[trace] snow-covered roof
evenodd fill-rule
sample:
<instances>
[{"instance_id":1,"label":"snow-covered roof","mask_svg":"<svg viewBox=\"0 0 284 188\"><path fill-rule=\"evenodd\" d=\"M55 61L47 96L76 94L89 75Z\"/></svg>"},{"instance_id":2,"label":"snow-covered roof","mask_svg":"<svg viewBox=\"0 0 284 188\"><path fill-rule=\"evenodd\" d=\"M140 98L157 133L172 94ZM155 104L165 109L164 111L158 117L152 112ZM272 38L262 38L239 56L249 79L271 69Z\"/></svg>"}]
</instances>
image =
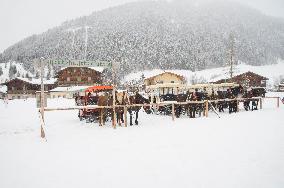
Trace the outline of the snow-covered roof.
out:
<instances>
[{"instance_id":1,"label":"snow-covered roof","mask_svg":"<svg viewBox=\"0 0 284 188\"><path fill-rule=\"evenodd\" d=\"M164 74L172 74L182 78L183 80L185 77L186 76L182 75L176 71L164 71L160 73L152 76L147 75L149 76L144 78L147 79L151 79L157 76Z\"/></svg>"},{"instance_id":2,"label":"snow-covered roof","mask_svg":"<svg viewBox=\"0 0 284 188\"><path fill-rule=\"evenodd\" d=\"M104 72L102 71L106 68L102 67L84 67L87 68L100 72ZM67 68L71 68L69 67L63 67L59 70L63 70ZM82 66L81 68L83 68Z\"/></svg>"},{"instance_id":3,"label":"snow-covered roof","mask_svg":"<svg viewBox=\"0 0 284 188\"><path fill-rule=\"evenodd\" d=\"M19 79L29 83L34 84L40 85L41 83L41 79L37 79L33 78L32 79L26 78L18 77L15 79ZM56 78L52 78L48 80L43 79L45 80L43 80L44 84L54 84L57 80Z\"/></svg>"},{"instance_id":4,"label":"snow-covered roof","mask_svg":"<svg viewBox=\"0 0 284 188\"><path fill-rule=\"evenodd\" d=\"M49 91L52 92L72 92L81 91L86 89L91 86L70 86L68 87L57 87Z\"/></svg>"}]
</instances>

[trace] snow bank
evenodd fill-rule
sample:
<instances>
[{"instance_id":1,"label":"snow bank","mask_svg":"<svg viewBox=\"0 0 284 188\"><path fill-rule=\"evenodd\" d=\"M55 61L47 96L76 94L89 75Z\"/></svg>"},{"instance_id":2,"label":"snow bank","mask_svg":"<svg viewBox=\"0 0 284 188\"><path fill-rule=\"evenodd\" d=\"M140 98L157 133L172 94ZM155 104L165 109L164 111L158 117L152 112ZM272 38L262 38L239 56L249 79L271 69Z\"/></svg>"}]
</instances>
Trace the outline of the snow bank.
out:
<instances>
[{"instance_id":1,"label":"snow bank","mask_svg":"<svg viewBox=\"0 0 284 188\"><path fill-rule=\"evenodd\" d=\"M263 110L248 112L242 112L235 114L222 113L220 119L213 113L209 113L209 118L198 118L194 119L182 118L172 121L170 116L147 115L140 112L139 126L126 127L119 127L115 130L111 128L110 123L103 127L99 127L96 123L89 124L79 121L77 117L77 111L45 112L47 142L42 141L39 137L40 132L35 101L33 98L26 101L22 100L12 100L5 106L0 99L0 141L1 145L0 156L0 187L27 187L31 188L68 187L121 187L126 188L165 187L173 187L186 188L190 187L231 188L240 187L244 188L261 187L284 187L284 163L284 129L283 122L284 104L277 109L273 100L266 100ZM66 105L73 105L74 101L66 99L51 99L47 101L49 107ZM284 96L283 92L277 94Z\"/></svg>"}]
</instances>

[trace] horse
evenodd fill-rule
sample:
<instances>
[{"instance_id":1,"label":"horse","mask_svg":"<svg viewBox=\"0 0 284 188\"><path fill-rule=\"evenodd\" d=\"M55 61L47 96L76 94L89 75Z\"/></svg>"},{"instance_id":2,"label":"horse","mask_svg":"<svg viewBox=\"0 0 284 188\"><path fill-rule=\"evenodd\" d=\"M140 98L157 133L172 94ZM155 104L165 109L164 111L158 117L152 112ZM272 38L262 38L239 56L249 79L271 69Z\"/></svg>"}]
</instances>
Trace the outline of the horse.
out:
<instances>
[{"instance_id":1,"label":"horse","mask_svg":"<svg viewBox=\"0 0 284 188\"><path fill-rule=\"evenodd\" d=\"M115 94L116 100L115 99L116 105L126 105L130 103L129 100L128 94L124 91L122 92L116 92L116 96ZM117 119L117 123L118 123L120 127L122 122L123 124L124 122L123 116L124 112L124 107L116 107L115 111L116 113Z\"/></svg>"},{"instance_id":2,"label":"horse","mask_svg":"<svg viewBox=\"0 0 284 188\"><path fill-rule=\"evenodd\" d=\"M160 114L168 115L172 113L172 109L171 105L162 105L164 106L159 106L158 110ZM161 94L160 99L162 102L165 101L176 101L177 96L173 94L164 94L166 95L162 95Z\"/></svg>"},{"instance_id":3,"label":"horse","mask_svg":"<svg viewBox=\"0 0 284 188\"><path fill-rule=\"evenodd\" d=\"M188 108L188 104L176 104L175 107L175 115L178 119L182 113L184 114L186 113ZM178 94L176 97L176 101L179 102L186 102L189 94L188 93L186 94Z\"/></svg>"},{"instance_id":4,"label":"horse","mask_svg":"<svg viewBox=\"0 0 284 188\"><path fill-rule=\"evenodd\" d=\"M113 116L113 112L111 108L100 108L98 109L99 113L99 126L105 125L105 120L106 122L107 117L112 116ZM112 106L113 102L113 97L107 94L106 95L100 96L98 98L98 106Z\"/></svg>"},{"instance_id":5,"label":"horse","mask_svg":"<svg viewBox=\"0 0 284 188\"><path fill-rule=\"evenodd\" d=\"M188 105L188 110L189 114L188 112L190 118L195 118L196 113L198 113L200 118L201 114L201 112L204 111L204 104L198 103L192 103ZM198 92L197 89L195 91L189 94L188 95L188 100L191 101L200 101L208 99L208 94L204 92Z\"/></svg>"},{"instance_id":6,"label":"horse","mask_svg":"<svg viewBox=\"0 0 284 188\"><path fill-rule=\"evenodd\" d=\"M147 99L146 99L141 95L137 92L136 91L135 95L130 95L129 98L129 103L130 105L135 104L146 104L144 103L150 104L150 101ZM130 126L134 125L133 124L132 121L133 113L135 113L135 125L138 125L138 120L139 112L141 108L141 106L130 106L132 107L128 107L128 111L130 116Z\"/></svg>"}]
</instances>

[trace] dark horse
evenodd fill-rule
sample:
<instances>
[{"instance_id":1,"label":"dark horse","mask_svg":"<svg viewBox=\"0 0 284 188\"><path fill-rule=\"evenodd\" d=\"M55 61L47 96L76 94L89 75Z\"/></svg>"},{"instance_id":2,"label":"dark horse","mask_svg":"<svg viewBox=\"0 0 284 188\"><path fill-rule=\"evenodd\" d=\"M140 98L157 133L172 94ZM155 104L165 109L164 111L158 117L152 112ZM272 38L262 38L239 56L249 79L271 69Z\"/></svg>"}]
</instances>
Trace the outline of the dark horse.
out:
<instances>
[{"instance_id":1,"label":"dark horse","mask_svg":"<svg viewBox=\"0 0 284 188\"><path fill-rule=\"evenodd\" d=\"M144 97L137 92L136 91L135 95L130 95L129 97L129 101L130 105L141 104L150 104L149 100L144 98ZM132 121L133 113L135 113L135 124L138 125L138 118L139 112L141 108L141 106L130 106L132 107L128 107L128 111L130 115L130 124L132 127L133 123ZM147 107L146 109L148 109Z\"/></svg>"}]
</instances>

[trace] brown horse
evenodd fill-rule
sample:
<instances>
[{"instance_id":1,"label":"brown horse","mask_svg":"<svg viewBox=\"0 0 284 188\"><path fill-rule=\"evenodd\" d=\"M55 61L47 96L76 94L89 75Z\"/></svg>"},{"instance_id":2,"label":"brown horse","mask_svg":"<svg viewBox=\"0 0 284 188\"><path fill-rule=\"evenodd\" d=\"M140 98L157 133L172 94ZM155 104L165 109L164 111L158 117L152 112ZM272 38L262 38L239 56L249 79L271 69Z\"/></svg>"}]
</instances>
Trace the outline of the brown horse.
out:
<instances>
[{"instance_id":1,"label":"brown horse","mask_svg":"<svg viewBox=\"0 0 284 188\"><path fill-rule=\"evenodd\" d=\"M126 105L130 103L129 100L128 94L124 91L122 92L116 92L116 97L115 95L116 101L115 100L116 104L117 105ZM117 122L118 123L120 127L122 122L123 124L124 122L123 116L124 112L124 107L116 107L115 112L116 110Z\"/></svg>"},{"instance_id":2,"label":"brown horse","mask_svg":"<svg viewBox=\"0 0 284 188\"><path fill-rule=\"evenodd\" d=\"M107 117L112 116L112 109L110 108L99 108L99 125L102 126L102 124L105 125L105 120L106 122ZM98 101L98 106L111 106L113 104L113 100L112 96L111 96L107 94L103 96L99 96Z\"/></svg>"}]
</instances>

